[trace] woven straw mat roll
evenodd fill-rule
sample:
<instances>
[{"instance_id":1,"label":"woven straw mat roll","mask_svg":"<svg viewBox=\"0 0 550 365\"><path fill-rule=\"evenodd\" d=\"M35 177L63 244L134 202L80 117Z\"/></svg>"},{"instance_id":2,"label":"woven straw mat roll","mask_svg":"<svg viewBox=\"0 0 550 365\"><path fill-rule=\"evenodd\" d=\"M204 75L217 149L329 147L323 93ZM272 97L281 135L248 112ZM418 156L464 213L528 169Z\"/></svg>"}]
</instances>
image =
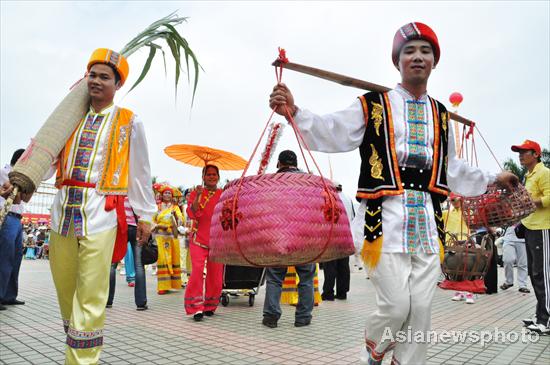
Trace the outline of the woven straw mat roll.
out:
<instances>
[{"instance_id":1,"label":"woven straw mat roll","mask_svg":"<svg viewBox=\"0 0 550 365\"><path fill-rule=\"evenodd\" d=\"M33 192L40 183L54 161L58 156L69 138L89 109L89 98L86 81L84 78L75 86L56 108L48 118L38 132L22 157L14 167L13 171L9 174L10 182L20 187L23 192Z\"/></svg>"}]
</instances>

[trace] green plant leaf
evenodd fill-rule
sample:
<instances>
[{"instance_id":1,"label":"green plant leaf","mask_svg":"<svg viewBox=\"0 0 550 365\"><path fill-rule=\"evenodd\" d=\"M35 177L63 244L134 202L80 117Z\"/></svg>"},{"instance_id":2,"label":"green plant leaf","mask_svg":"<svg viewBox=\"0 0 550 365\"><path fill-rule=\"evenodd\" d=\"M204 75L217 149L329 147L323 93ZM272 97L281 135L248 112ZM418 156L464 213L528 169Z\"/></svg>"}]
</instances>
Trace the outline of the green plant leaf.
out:
<instances>
[{"instance_id":1,"label":"green plant leaf","mask_svg":"<svg viewBox=\"0 0 550 365\"><path fill-rule=\"evenodd\" d=\"M177 96L177 87L179 79L180 73L180 63L179 48L176 43L172 38L167 38L166 41L169 46L173 56L176 64L175 77L175 88L176 98Z\"/></svg>"},{"instance_id":2,"label":"green plant leaf","mask_svg":"<svg viewBox=\"0 0 550 365\"><path fill-rule=\"evenodd\" d=\"M188 41L180 35L176 28L177 25L187 21L187 17L178 17L177 13L174 12L154 22L126 44L122 49L120 53L127 58L140 49L146 46L150 48L149 55L137 81L130 90L131 91L140 83L141 83L149 71L157 49L162 51L165 74L167 74L166 59L166 54L162 46L154 42L160 40L164 40L170 49L170 52L176 64L175 80L174 81L176 99L177 97L177 89L182 68L182 56L184 57L188 81L189 83L191 79L190 60L192 61L193 73L193 84L192 101L191 105L193 105L195 94L197 89L199 73L202 69L195 54L190 47Z\"/></svg>"},{"instance_id":3,"label":"green plant leaf","mask_svg":"<svg viewBox=\"0 0 550 365\"><path fill-rule=\"evenodd\" d=\"M157 48L153 45L149 45L150 49L150 51L148 57L140 75L128 92L131 92L138 84L142 82L144 78L147 74L150 68L153 59L154 59L156 52Z\"/></svg>"}]
</instances>

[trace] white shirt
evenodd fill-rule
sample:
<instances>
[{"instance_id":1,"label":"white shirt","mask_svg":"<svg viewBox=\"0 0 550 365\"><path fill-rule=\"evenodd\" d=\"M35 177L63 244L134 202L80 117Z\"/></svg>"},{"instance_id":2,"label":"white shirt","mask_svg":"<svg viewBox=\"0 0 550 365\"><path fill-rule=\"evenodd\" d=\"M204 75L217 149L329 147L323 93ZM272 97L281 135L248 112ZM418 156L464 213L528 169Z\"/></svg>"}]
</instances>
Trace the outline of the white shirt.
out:
<instances>
[{"instance_id":1,"label":"white shirt","mask_svg":"<svg viewBox=\"0 0 550 365\"><path fill-rule=\"evenodd\" d=\"M129 153L129 166L128 197L131 207L141 220L150 222L157 209L152 189L152 182L151 178L147 144L143 124L139 118L135 116L132 125ZM112 210L108 212L104 210L106 197L97 193L94 188L80 188L83 194L82 202L79 214L82 218L82 236L98 233L116 227L117 223L116 210ZM105 116L98 130L98 134L94 144L92 154L85 180L90 183L97 183L99 179L102 159L106 156L106 142L114 114L115 105L112 105L98 113L94 113L92 107L85 117L84 121L90 116L104 115ZM75 189L63 185L55 197L52 209L52 230L58 233L63 234L63 226L67 221L65 216L67 205L69 189ZM84 123L81 123L76 133L68 156L69 166L67 166L67 173L70 177L73 171L75 155L77 150Z\"/></svg>"},{"instance_id":2,"label":"white shirt","mask_svg":"<svg viewBox=\"0 0 550 365\"><path fill-rule=\"evenodd\" d=\"M422 192L415 192L405 189L405 194L398 196L387 196L383 198L382 208L383 252L396 253L415 253L420 252L439 253L439 242L430 193ZM358 99L346 109L322 116L317 115L307 110L299 109L294 118L305 140L313 151L332 153L352 151L360 146L363 140L366 127L361 103ZM431 106L426 94L417 100L400 85L396 87L388 93L393 120L396 155L400 166L409 165L410 150L406 140L410 130L407 120L407 101L415 101L423 103L426 126L426 165L431 166L433 153L433 120ZM465 161L457 157L454 141L453 128L449 128L447 182L451 191L464 196L474 196L482 194L486 191L488 183L494 181L495 176L470 165ZM357 245L362 244L366 203L363 199L351 228ZM419 214L426 219L414 218L414 232L408 226L412 219L406 210L407 196L415 195L421 208ZM362 237L359 243L357 237Z\"/></svg>"},{"instance_id":3,"label":"white shirt","mask_svg":"<svg viewBox=\"0 0 550 365\"><path fill-rule=\"evenodd\" d=\"M0 186L2 186L5 182L9 181L9 172L11 172L12 168L11 164L6 164L0 171ZM22 202L19 204L12 204L12 205L9 211L17 214L23 214L25 210L25 204L26 203ZM0 197L0 207L3 207L6 201L3 197Z\"/></svg>"},{"instance_id":4,"label":"white shirt","mask_svg":"<svg viewBox=\"0 0 550 365\"><path fill-rule=\"evenodd\" d=\"M354 201L342 191L338 192L340 198L344 206L348 219L350 223L351 224L355 217L356 213L356 209Z\"/></svg>"}]
</instances>

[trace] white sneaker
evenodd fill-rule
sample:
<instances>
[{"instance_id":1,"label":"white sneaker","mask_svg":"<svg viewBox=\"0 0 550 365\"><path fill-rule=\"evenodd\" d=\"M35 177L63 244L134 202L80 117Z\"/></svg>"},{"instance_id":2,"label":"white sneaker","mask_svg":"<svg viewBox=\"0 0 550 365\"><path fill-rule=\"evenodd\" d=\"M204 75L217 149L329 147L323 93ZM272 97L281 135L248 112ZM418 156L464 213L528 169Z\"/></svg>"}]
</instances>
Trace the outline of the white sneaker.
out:
<instances>
[{"instance_id":1,"label":"white sneaker","mask_svg":"<svg viewBox=\"0 0 550 365\"><path fill-rule=\"evenodd\" d=\"M461 301L465 300L465 295L461 292L455 292L455 295L450 299L453 301Z\"/></svg>"},{"instance_id":2,"label":"white sneaker","mask_svg":"<svg viewBox=\"0 0 550 365\"><path fill-rule=\"evenodd\" d=\"M527 329L538 333L544 335L550 335L550 327L546 327L546 326L542 324L535 323L528 326L527 325Z\"/></svg>"},{"instance_id":3,"label":"white sneaker","mask_svg":"<svg viewBox=\"0 0 550 365\"><path fill-rule=\"evenodd\" d=\"M125 269L121 269L120 271L120 275L122 276L126 275L126 273Z\"/></svg>"},{"instance_id":4,"label":"white sneaker","mask_svg":"<svg viewBox=\"0 0 550 365\"><path fill-rule=\"evenodd\" d=\"M534 317L523 319L522 320L524 326L528 326L532 325L536 323L536 316L532 316Z\"/></svg>"},{"instance_id":5,"label":"white sneaker","mask_svg":"<svg viewBox=\"0 0 550 365\"><path fill-rule=\"evenodd\" d=\"M473 304L475 303L474 299L474 295L471 293L467 293L465 297L466 299L466 304Z\"/></svg>"}]
</instances>

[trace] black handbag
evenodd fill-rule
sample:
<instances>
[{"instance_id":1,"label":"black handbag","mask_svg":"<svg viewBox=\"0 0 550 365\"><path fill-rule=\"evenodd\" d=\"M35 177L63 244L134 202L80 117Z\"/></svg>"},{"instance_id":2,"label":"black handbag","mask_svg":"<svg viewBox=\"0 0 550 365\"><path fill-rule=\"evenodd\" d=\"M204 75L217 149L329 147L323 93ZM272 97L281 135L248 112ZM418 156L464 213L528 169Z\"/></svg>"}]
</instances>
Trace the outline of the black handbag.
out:
<instances>
[{"instance_id":1,"label":"black handbag","mask_svg":"<svg viewBox=\"0 0 550 365\"><path fill-rule=\"evenodd\" d=\"M516 236L521 239L525 239L526 227L520 222L514 227L514 231Z\"/></svg>"},{"instance_id":2,"label":"black handbag","mask_svg":"<svg viewBox=\"0 0 550 365\"><path fill-rule=\"evenodd\" d=\"M141 252L142 264L145 265L153 264L157 262L158 258L158 249L156 241L154 240L152 236L151 236L146 244L144 244L141 248Z\"/></svg>"}]
</instances>

